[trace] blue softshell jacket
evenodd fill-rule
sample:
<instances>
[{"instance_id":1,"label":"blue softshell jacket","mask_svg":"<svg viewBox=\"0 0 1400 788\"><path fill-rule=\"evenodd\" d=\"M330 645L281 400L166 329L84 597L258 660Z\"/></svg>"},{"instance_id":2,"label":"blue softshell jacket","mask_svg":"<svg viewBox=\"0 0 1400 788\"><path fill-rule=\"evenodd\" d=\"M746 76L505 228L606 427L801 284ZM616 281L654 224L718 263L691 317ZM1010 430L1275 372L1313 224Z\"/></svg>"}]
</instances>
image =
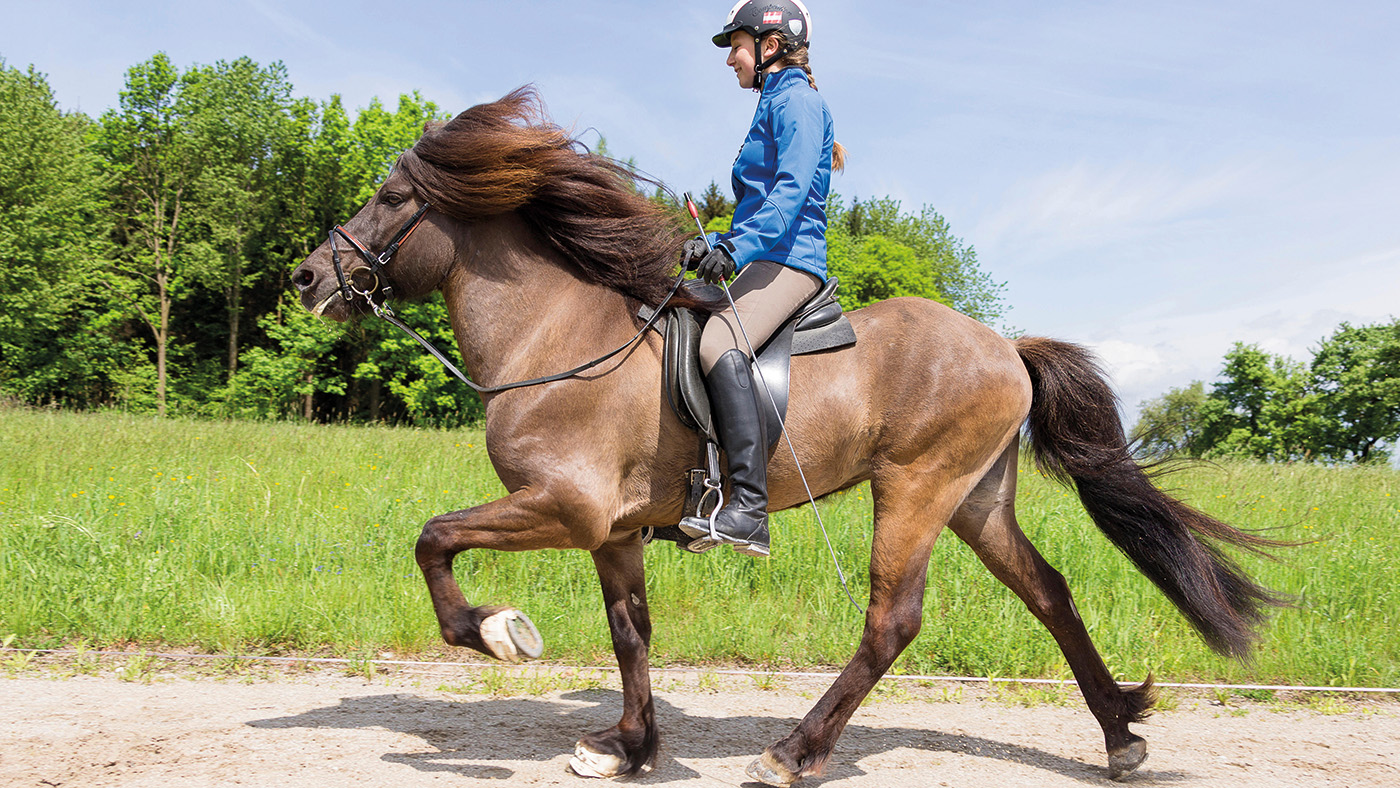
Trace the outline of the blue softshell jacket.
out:
<instances>
[{"instance_id":1,"label":"blue softshell jacket","mask_svg":"<svg viewBox=\"0 0 1400 788\"><path fill-rule=\"evenodd\" d=\"M711 241L725 244L739 269L755 259L771 261L827 278L826 205L830 183L834 128L830 111L822 97L809 84L803 69L789 68L767 76L751 127L732 169L732 183L736 205L730 232L711 235Z\"/></svg>"}]
</instances>

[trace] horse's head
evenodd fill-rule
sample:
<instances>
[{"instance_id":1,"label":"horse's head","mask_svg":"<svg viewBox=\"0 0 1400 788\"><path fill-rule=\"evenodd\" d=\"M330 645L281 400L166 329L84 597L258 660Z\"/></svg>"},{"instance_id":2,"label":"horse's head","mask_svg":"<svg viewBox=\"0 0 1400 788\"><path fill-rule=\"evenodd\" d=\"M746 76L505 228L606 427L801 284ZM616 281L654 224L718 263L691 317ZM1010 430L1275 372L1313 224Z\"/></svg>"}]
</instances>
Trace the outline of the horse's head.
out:
<instances>
[{"instance_id":1,"label":"horse's head","mask_svg":"<svg viewBox=\"0 0 1400 788\"><path fill-rule=\"evenodd\" d=\"M449 220L434 210L398 167L394 170L368 203L343 225L337 225L326 240L294 269L292 279L304 306L314 314L342 321L365 313L388 298L414 298L426 295L439 286L451 269L455 255Z\"/></svg>"}]
</instances>

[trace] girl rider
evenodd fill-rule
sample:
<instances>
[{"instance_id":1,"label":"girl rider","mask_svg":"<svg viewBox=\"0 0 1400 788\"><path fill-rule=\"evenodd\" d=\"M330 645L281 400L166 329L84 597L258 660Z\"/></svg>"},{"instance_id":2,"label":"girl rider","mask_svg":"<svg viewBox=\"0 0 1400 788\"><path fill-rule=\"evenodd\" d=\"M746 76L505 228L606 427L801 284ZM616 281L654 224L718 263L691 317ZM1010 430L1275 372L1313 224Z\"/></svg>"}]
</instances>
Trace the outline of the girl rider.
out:
<instances>
[{"instance_id":1,"label":"girl rider","mask_svg":"<svg viewBox=\"0 0 1400 788\"><path fill-rule=\"evenodd\" d=\"M733 68L740 87L760 93L755 115L731 174L736 206L730 231L711 235L712 251L700 237L685 243L682 263L688 267L698 260L697 275L712 284L739 273L728 287L738 310L731 308L710 317L701 336L700 357L720 443L727 456L731 487L729 501L714 520L715 535L739 552L760 557L769 555L766 472L768 442L759 409L773 407L759 397L751 377L748 351L739 322L756 350L798 309L816 293L826 278L826 208L831 169L842 170L845 150L835 142L831 115L811 76L807 52L811 26L808 12L799 0L740 0L731 10L724 28L711 39L716 46L730 49L726 64ZM680 528L689 535L711 541L708 522L687 518Z\"/></svg>"}]
</instances>

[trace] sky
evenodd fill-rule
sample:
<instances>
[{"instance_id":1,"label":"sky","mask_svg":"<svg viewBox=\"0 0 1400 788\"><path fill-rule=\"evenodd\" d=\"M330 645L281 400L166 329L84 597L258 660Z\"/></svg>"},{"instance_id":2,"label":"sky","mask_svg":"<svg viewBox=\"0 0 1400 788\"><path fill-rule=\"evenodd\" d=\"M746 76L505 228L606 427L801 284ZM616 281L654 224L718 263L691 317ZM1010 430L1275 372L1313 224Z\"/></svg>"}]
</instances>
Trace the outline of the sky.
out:
<instances>
[{"instance_id":1,"label":"sky","mask_svg":"<svg viewBox=\"0 0 1400 788\"><path fill-rule=\"evenodd\" d=\"M1196 380L1216 380L1224 355L1236 341L1302 360L1343 321L1362 325L1400 318L1400 46L1400 4L1393 0L1149 2L855 2L812 0L812 69L850 159L832 187L845 197L894 197L912 212L932 205L1004 288L1009 309L998 327L1088 344L1104 358L1131 422L1141 402ZM454 113L533 82L556 121L589 142L604 134L610 149L679 191L701 191L713 180L724 186L757 97L739 88L710 37L722 25L731 0L688 2L344 2L244 0L116 3L0 0L0 59L46 73L60 107L95 116L116 105L126 69L163 50L181 67L243 57L285 63L297 94L322 100L338 93L352 109L415 90Z\"/></svg>"}]
</instances>

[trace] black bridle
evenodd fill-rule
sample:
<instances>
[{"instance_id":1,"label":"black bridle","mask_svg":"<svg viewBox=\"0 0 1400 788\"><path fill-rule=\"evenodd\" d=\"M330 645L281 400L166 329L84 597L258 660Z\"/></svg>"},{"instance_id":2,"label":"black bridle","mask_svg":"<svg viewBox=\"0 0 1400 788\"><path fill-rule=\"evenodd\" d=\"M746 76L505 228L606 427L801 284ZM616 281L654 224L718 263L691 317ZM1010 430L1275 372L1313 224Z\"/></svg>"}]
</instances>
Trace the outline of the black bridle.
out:
<instances>
[{"instance_id":1,"label":"black bridle","mask_svg":"<svg viewBox=\"0 0 1400 788\"><path fill-rule=\"evenodd\" d=\"M373 254L346 229L338 224L333 227L329 235L333 266L338 280L340 292L346 302L351 302L356 294L363 296L377 312L383 307L376 306L375 295L380 295L380 303L392 297L392 288L381 275L383 268L389 264L404 241L415 231L431 206L425 201L402 226L379 255ZM368 266L352 268L347 276L341 265L340 255L335 238L337 234L346 239ZM362 285L355 281L356 274L364 270L372 279Z\"/></svg>"},{"instance_id":2,"label":"black bridle","mask_svg":"<svg viewBox=\"0 0 1400 788\"><path fill-rule=\"evenodd\" d=\"M396 317L386 302L393 295L392 286L381 274L406 239L416 230L431 205L425 201L391 239L382 253L375 255L341 225L335 225L329 235L333 266L339 283L340 293L346 302L352 302L356 295L363 297L375 315L394 325L419 343L459 379L479 394L488 394L565 379L597 366L635 344L657 322L666 306L684 282L685 271L681 272L668 294L637 333L625 343L602 356L567 371L533 379L494 386L481 386L472 381L432 344ZM367 265L350 269L348 275L342 268L335 235L345 238ZM360 272L371 278L362 284L355 279Z\"/></svg>"}]
</instances>

